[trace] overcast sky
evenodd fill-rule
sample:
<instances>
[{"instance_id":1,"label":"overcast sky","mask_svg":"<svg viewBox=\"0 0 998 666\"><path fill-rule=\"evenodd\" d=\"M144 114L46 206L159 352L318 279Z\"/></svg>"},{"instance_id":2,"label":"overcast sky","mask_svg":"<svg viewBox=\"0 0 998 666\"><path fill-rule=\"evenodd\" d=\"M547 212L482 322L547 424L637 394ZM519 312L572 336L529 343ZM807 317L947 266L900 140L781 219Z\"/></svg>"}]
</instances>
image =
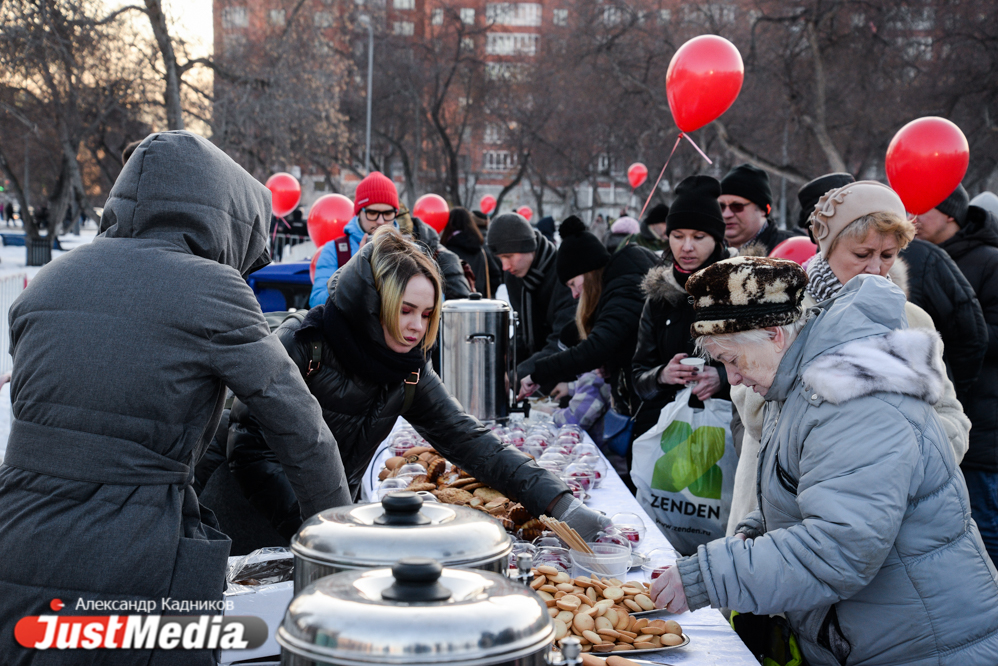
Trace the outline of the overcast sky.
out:
<instances>
[{"instance_id":1,"label":"overcast sky","mask_svg":"<svg viewBox=\"0 0 998 666\"><path fill-rule=\"evenodd\" d=\"M171 34L184 40L191 44L193 57L211 54L213 39L212 0L163 0L164 9L167 15ZM129 0L107 0L108 6L116 7L127 4L142 4ZM144 15L138 15L148 25Z\"/></svg>"}]
</instances>

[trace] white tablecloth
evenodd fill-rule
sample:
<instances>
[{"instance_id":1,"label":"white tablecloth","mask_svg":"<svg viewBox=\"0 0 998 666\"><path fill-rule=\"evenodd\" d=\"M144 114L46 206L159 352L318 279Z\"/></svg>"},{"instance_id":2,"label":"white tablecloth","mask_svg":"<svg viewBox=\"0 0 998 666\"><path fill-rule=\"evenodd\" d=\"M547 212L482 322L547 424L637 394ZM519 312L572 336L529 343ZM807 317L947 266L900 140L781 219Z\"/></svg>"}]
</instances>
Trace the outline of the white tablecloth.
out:
<instances>
[{"instance_id":1,"label":"white tablecloth","mask_svg":"<svg viewBox=\"0 0 998 666\"><path fill-rule=\"evenodd\" d=\"M690 638L690 644L683 648L633 656L644 660L676 666L758 666L757 662L731 628L719 611L707 608L692 613L676 616L664 611L654 617L669 617L677 620ZM284 611L291 600L291 583L281 583L255 593L227 597L237 605L230 615L254 615L265 618L271 633L267 642L258 649L250 651L223 651L221 664L229 664L234 661L258 658L279 653L274 637ZM609 515L621 512L630 512L640 515L648 528L639 550L646 552L656 548L672 548L651 519L627 489L623 482L608 464L608 473L600 488L592 491L588 505ZM392 455L383 445L366 472L362 484L363 501L370 501L378 482L377 475L386 459ZM638 569L629 572L628 579L643 579L643 572ZM400 417L396 429L405 423Z\"/></svg>"},{"instance_id":2,"label":"white tablecloth","mask_svg":"<svg viewBox=\"0 0 998 666\"><path fill-rule=\"evenodd\" d=\"M634 656L645 660L672 665L721 666L757 666L758 662L739 639L721 613L717 609L706 608L695 612L676 616L664 611L654 616L676 619L690 636L691 643L684 648ZM647 527L645 536L638 550L648 552L656 548L672 548L669 543L608 463L608 473L600 488L590 491L591 498L586 505L610 515L620 512L629 512L639 514ZM391 453L385 448L374 459L364 478L364 491L367 497L373 497L377 482L377 474ZM644 573L639 569L633 569L627 579L644 580ZM593 442L586 433L586 441ZM397 429L404 420L400 419Z\"/></svg>"}]
</instances>

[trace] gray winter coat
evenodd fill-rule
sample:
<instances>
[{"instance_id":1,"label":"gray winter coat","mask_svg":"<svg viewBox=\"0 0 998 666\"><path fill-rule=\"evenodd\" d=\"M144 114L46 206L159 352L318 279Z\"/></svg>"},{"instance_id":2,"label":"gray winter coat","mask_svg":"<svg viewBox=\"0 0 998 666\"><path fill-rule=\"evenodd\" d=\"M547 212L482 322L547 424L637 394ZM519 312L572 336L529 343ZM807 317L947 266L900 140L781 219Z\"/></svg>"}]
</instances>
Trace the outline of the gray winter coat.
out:
<instances>
[{"instance_id":1,"label":"gray winter coat","mask_svg":"<svg viewBox=\"0 0 998 666\"><path fill-rule=\"evenodd\" d=\"M971 517L966 486L945 433L931 406L941 394L943 372L935 332L907 329L902 291L881 277L863 275L850 280L837 297L822 304L784 356L768 394L759 467L759 506L740 527L750 538L727 537L699 547L698 553L678 563L691 609L709 605L762 614L785 613L811 666L846 664L992 666L998 662L998 576Z\"/></svg>"},{"instance_id":2,"label":"gray winter coat","mask_svg":"<svg viewBox=\"0 0 998 666\"><path fill-rule=\"evenodd\" d=\"M42 268L10 310L14 418L0 482L0 660L5 664L213 664L210 651L31 651L15 646L13 628L19 617L47 612L50 599L61 598L65 615L106 615L77 608L78 600L154 600L157 614L181 614L161 607L164 597L179 601L220 601L230 540L214 528L214 515L200 507L191 485L196 464L216 430L227 387L254 408L292 481L306 515L351 501L333 436L322 421L320 409L279 341L272 335L244 275L269 261L265 239L271 199L266 189L207 140L183 131L150 135L132 155L112 190L100 224L104 234Z\"/></svg>"}]
</instances>

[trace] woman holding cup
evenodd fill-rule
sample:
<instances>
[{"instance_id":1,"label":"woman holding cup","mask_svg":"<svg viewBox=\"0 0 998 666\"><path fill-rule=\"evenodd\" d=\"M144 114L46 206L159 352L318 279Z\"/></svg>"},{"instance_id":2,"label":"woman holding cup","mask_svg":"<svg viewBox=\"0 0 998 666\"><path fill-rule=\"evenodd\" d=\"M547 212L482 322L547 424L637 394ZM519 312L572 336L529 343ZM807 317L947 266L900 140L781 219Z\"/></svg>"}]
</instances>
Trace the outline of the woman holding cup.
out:
<instances>
[{"instance_id":1,"label":"woman holding cup","mask_svg":"<svg viewBox=\"0 0 998 666\"><path fill-rule=\"evenodd\" d=\"M727 398L729 388L723 365L717 361L706 366L702 358L693 358L694 344L690 331L694 316L685 287L687 279L695 272L731 255L724 240L725 224L716 198L721 194L720 183L710 176L692 176L677 184L675 201L666 218L666 234L669 246L659 265L647 274L642 284L646 299L641 318L633 364L635 390L646 403L635 421L635 438L656 424L662 407L674 400L677 393L688 385L692 385L694 395L701 400L713 397Z\"/></svg>"}]
</instances>

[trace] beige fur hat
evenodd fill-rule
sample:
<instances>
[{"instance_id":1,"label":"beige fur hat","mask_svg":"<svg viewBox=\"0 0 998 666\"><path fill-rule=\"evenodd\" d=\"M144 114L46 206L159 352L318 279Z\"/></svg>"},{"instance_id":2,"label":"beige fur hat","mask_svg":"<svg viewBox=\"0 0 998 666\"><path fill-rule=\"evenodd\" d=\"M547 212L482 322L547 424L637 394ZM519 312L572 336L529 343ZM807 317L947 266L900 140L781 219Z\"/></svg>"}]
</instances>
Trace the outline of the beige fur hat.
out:
<instances>
[{"instance_id":1,"label":"beige fur hat","mask_svg":"<svg viewBox=\"0 0 998 666\"><path fill-rule=\"evenodd\" d=\"M900 197L889 187L877 181L858 181L830 191L821 196L809 218L812 233L822 255L827 259L827 254L833 242L849 224L861 217L878 212L893 212L905 220L907 213Z\"/></svg>"}]
</instances>

